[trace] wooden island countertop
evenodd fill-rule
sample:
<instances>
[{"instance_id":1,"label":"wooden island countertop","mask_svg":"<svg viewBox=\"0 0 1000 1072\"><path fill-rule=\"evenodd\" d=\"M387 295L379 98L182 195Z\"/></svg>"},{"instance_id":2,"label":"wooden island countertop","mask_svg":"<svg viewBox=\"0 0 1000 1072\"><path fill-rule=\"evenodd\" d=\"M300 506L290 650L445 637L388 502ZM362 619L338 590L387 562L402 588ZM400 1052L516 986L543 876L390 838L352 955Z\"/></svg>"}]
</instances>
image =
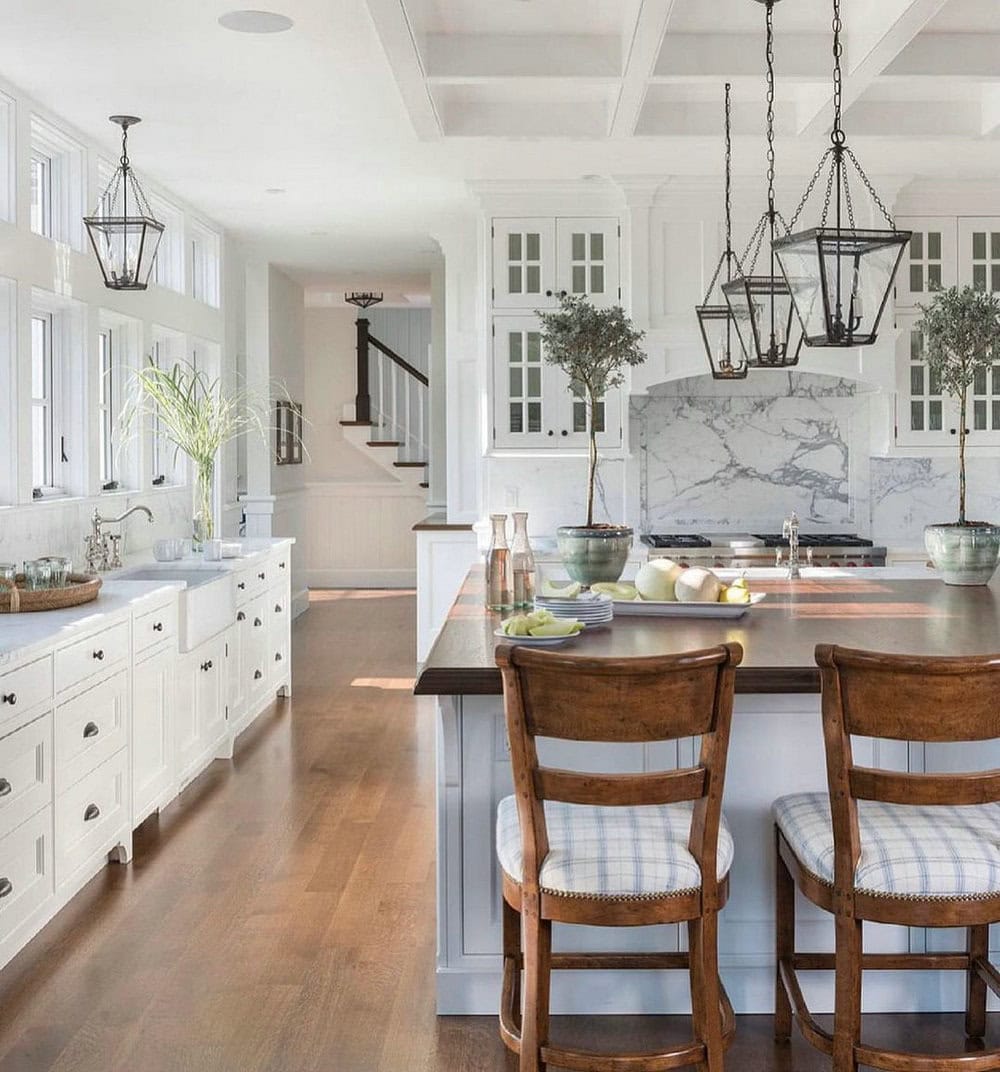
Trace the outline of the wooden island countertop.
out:
<instances>
[{"instance_id":1,"label":"wooden island countertop","mask_svg":"<svg viewBox=\"0 0 1000 1072\"><path fill-rule=\"evenodd\" d=\"M555 650L600 656L627 657L679 652L736 640L744 647L744 660L737 672L737 693L819 693L819 674L814 662L815 645L825 643L886 652L925 655L962 655L1000 653L1000 586L949 587L930 571L892 567L857 569L804 569L801 579L785 580L777 569L750 572L752 590L767 593L767 598L739 619L691 619L618 616L609 627L594 628ZM498 695L503 691L493 652L500 641L493 635L502 617L483 608L483 568L472 568L415 683L416 695Z\"/></svg>"}]
</instances>

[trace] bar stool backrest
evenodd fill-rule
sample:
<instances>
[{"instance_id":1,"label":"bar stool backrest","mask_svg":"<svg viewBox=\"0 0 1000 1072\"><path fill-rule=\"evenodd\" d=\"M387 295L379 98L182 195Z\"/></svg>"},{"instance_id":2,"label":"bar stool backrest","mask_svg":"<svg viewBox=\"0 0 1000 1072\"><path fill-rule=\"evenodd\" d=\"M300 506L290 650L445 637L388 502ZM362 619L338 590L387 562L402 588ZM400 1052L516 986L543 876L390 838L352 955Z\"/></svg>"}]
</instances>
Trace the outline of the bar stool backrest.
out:
<instances>
[{"instance_id":1,"label":"bar stool backrest","mask_svg":"<svg viewBox=\"0 0 1000 1072\"><path fill-rule=\"evenodd\" d=\"M961 773L909 773L855 766L851 746L851 735L919 742L975 742L1000 737L1000 655L961 657L922 657L862 651L820 644L814 653L822 679L822 710L835 848L835 886L846 896L851 891L860 851L857 810L858 799L908 805L973 805L1000 801L1000 769Z\"/></svg>"},{"instance_id":2,"label":"bar stool backrest","mask_svg":"<svg viewBox=\"0 0 1000 1072\"><path fill-rule=\"evenodd\" d=\"M506 719L523 848L523 889L538 892L538 871L549 850L543 802L547 800L586 805L621 806L695 802L689 849L701 865L704 897L715 898L716 856L736 670L744 652L737 643L715 648L677 655L636 658L599 658L538 650L516 645L498 646L496 660L502 672ZM701 752L697 766L677 770L628 774L568 771L539 765L535 737L610 743L666 741L701 735Z\"/></svg>"}]
</instances>

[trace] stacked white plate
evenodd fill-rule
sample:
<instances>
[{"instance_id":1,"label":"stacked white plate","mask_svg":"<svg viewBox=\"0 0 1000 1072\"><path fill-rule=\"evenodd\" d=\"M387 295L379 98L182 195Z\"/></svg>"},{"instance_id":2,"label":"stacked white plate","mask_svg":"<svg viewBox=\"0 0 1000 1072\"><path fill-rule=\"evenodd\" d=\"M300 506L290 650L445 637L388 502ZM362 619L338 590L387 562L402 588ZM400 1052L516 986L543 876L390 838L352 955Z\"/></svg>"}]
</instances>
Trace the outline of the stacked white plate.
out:
<instances>
[{"instance_id":1,"label":"stacked white plate","mask_svg":"<svg viewBox=\"0 0 1000 1072\"><path fill-rule=\"evenodd\" d=\"M562 599L558 597L547 597L535 596L535 608L539 610L548 610L555 618L577 620L589 626L604 624L612 621L614 611L612 598L604 594L581 592L576 599Z\"/></svg>"}]
</instances>

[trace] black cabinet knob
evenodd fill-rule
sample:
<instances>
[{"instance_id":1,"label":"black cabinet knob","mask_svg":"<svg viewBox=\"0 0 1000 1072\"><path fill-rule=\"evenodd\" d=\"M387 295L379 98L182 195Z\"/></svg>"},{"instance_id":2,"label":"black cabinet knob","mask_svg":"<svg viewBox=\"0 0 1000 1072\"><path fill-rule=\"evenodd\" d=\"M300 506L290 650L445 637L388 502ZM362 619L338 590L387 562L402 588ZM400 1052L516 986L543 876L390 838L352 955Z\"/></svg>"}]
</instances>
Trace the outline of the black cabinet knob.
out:
<instances>
[{"instance_id":1,"label":"black cabinet knob","mask_svg":"<svg viewBox=\"0 0 1000 1072\"><path fill-rule=\"evenodd\" d=\"M83 738L90 738L97 737L100 731L99 727L94 721L89 721L85 726L83 732Z\"/></svg>"},{"instance_id":2,"label":"black cabinet knob","mask_svg":"<svg viewBox=\"0 0 1000 1072\"><path fill-rule=\"evenodd\" d=\"M549 430L546 434L550 437L554 436L554 432L553 430Z\"/></svg>"},{"instance_id":3,"label":"black cabinet knob","mask_svg":"<svg viewBox=\"0 0 1000 1072\"><path fill-rule=\"evenodd\" d=\"M213 664L212 660L208 660L201 664L201 670L205 672L209 671L213 668Z\"/></svg>"},{"instance_id":4,"label":"black cabinet knob","mask_svg":"<svg viewBox=\"0 0 1000 1072\"><path fill-rule=\"evenodd\" d=\"M240 582L237 584L237 588L241 590L245 590L246 586L246 582Z\"/></svg>"},{"instance_id":5,"label":"black cabinet knob","mask_svg":"<svg viewBox=\"0 0 1000 1072\"><path fill-rule=\"evenodd\" d=\"M545 291L545 296L547 297L551 297L553 296L553 292L550 288Z\"/></svg>"},{"instance_id":6,"label":"black cabinet knob","mask_svg":"<svg viewBox=\"0 0 1000 1072\"><path fill-rule=\"evenodd\" d=\"M283 560L278 564L280 569L284 569L286 568L286 564Z\"/></svg>"},{"instance_id":7,"label":"black cabinet knob","mask_svg":"<svg viewBox=\"0 0 1000 1072\"><path fill-rule=\"evenodd\" d=\"M86 807L84 814L84 821L92 821L98 818L101 814L99 808L96 804L92 803Z\"/></svg>"},{"instance_id":8,"label":"black cabinet knob","mask_svg":"<svg viewBox=\"0 0 1000 1072\"><path fill-rule=\"evenodd\" d=\"M159 632L163 632L163 622L157 622L152 625L153 631Z\"/></svg>"},{"instance_id":9,"label":"black cabinet knob","mask_svg":"<svg viewBox=\"0 0 1000 1072\"><path fill-rule=\"evenodd\" d=\"M564 430L561 431L561 435L564 437L568 436L568 431L564 429Z\"/></svg>"},{"instance_id":10,"label":"black cabinet knob","mask_svg":"<svg viewBox=\"0 0 1000 1072\"><path fill-rule=\"evenodd\" d=\"M7 693L0 696L0 700L4 703L12 706L16 705L17 699L16 693L12 692L11 693Z\"/></svg>"},{"instance_id":11,"label":"black cabinet knob","mask_svg":"<svg viewBox=\"0 0 1000 1072\"><path fill-rule=\"evenodd\" d=\"M93 658L99 661L103 661L105 654L104 649L98 649L93 652Z\"/></svg>"},{"instance_id":12,"label":"black cabinet knob","mask_svg":"<svg viewBox=\"0 0 1000 1072\"><path fill-rule=\"evenodd\" d=\"M266 576L265 572L259 572L257 576L258 576L258 579L262 581L265 580Z\"/></svg>"},{"instance_id":13,"label":"black cabinet knob","mask_svg":"<svg viewBox=\"0 0 1000 1072\"><path fill-rule=\"evenodd\" d=\"M5 778L0 778L0 797L8 795L12 792L12 784Z\"/></svg>"},{"instance_id":14,"label":"black cabinet knob","mask_svg":"<svg viewBox=\"0 0 1000 1072\"><path fill-rule=\"evenodd\" d=\"M5 877L0 880L0 898L4 898L13 892L13 886L11 882L8 878Z\"/></svg>"}]
</instances>

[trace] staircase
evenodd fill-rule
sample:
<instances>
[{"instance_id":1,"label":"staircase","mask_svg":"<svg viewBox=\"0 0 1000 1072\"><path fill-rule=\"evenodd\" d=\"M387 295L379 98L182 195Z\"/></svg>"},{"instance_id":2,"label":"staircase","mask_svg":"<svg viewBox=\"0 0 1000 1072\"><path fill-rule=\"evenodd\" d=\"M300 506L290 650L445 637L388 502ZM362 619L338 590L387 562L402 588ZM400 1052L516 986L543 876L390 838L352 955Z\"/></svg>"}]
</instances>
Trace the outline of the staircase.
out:
<instances>
[{"instance_id":1,"label":"staircase","mask_svg":"<svg viewBox=\"0 0 1000 1072\"><path fill-rule=\"evenodd\" d=\"M364 450L399 481L424 489L430 487L427 477L429 410L429 381L422 372L370 333L368 320L362 317L357 319L357 390L353 412L346 412L341 422L345 439L359 449Z\"/></svg>"}]
</instances>

